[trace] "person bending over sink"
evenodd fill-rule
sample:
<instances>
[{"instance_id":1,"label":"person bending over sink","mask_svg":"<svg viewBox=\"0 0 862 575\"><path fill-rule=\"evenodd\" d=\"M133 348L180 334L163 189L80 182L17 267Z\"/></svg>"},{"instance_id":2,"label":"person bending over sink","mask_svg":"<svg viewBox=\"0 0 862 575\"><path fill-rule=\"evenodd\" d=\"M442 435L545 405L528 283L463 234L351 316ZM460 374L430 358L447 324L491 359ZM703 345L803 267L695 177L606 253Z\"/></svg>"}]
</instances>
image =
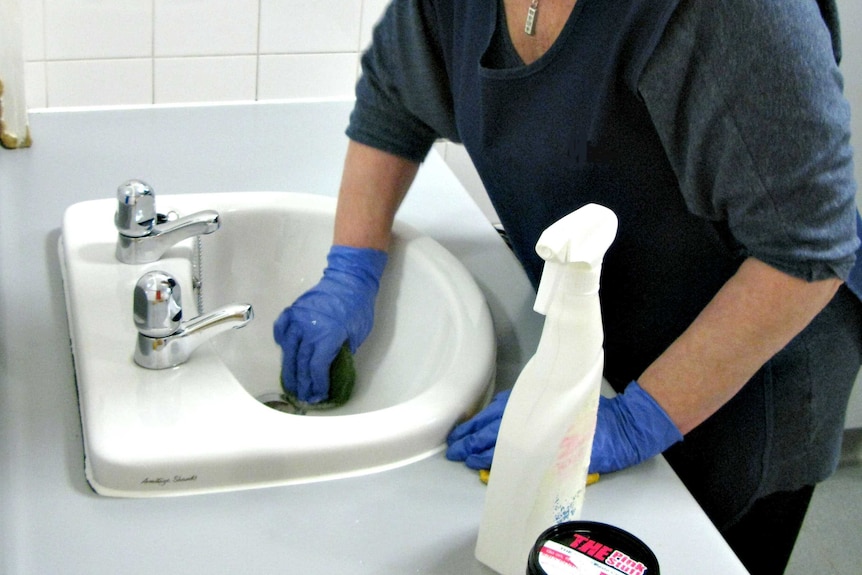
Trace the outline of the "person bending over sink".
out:
<instances>
[{"instance_id":1,"label":"person bending over sink","mask_svg":"<svg viewBox=\"0 0 862 575\"><path fill-rule=\"evenodd\" d=\"M621 395L600 402L590 471L611 474L662 452L749 570L757 574L783 573L815 485L830 475L837 465L846 404L862 358L862 270L859 263L849 106L843 95L837 15L833 0L616 0L394 0L375 29L373 43L366 53L347 132L350 139L338 203L333 244L322 281L283 312L273 331L284 352L284 387L307 401L320 401L327 394L329 365L345 340L354 353L372 329L373 307L395 213L433 141L442 138L465 144L528 277L537 285L543 263L533 250L542 229L590 201L607 206L619 216L619 233L604 262L601 293L605 331L605 376ZM490 406L452 432L448 456L476 468L489 468L506 396L504 391ZM524 24L531 4L536 18Z\"/></svg>"}]
</instances>

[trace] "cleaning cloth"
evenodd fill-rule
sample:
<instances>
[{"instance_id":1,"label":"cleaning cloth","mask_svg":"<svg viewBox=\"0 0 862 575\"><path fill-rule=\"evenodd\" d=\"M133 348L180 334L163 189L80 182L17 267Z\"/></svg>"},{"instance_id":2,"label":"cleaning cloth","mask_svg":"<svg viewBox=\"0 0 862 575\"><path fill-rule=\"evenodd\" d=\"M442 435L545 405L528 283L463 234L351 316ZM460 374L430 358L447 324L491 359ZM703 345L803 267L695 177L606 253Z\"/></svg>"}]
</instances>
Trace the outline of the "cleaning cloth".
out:
<instances>
[{"instance_id":1,"label":"cleaning cloth","mask_svg":"<svg viewBox=\"0 0 862 575\"><path fill-rule=\"evenodd\" d=\"M283 399L294 407L297 413L302 414L308 411L330 409L344 405L351 396L356 379L356 372L352 352L351 354L349 343L345 341L332 363L329 370L330 386L327 398L319 402L311 403L300 400L293 394L284 389ZM282 378L282 390L284 387Z\"/></svg>"}]
</instances>

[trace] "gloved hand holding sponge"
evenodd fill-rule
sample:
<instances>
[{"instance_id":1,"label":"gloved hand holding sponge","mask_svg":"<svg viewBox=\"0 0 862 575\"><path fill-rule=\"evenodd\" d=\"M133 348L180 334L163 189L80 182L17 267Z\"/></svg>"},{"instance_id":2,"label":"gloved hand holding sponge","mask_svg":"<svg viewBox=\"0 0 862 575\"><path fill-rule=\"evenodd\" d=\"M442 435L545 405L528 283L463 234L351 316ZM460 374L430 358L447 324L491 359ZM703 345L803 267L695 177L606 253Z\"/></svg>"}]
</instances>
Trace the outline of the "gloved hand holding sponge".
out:
<instances>
[{"instance_id":1,"label":"gloved hand holding sponge","mask_svg":"<svg viewBox=\"0 0 862 575\"><path fill-rule=\"evenodd\" d=\"M601 397L598 408L596 429L593 442L589 473L609 473L635 465L660 453L684 438L667 414L637 382L633 381L627 387L624 393L612 398ZM454 461L462 461L473 469L490 469L496 440L506 403L510 392L505 391L497 394L488 406L471 419L455 428L448 438L447 458Z\"/></svg>"},{"instance_id":2,"label":"gloved hand holding sponge","mask_svg":"<svg viewBox=\"0 0 862 575\"><path fill-rule=\"evenodd\" d=\"M274 338L282 349L282 385L287 399L308 406L318 405L335 406L347 400L350 390L343 390L344 385L352 385L352 356L370 333L373 323L375 301L388 256L385 252L373 249L333 245L327 257L327 266L319 283L301 296L279 316L274 325Z\"/></svg>"}]
</instances>

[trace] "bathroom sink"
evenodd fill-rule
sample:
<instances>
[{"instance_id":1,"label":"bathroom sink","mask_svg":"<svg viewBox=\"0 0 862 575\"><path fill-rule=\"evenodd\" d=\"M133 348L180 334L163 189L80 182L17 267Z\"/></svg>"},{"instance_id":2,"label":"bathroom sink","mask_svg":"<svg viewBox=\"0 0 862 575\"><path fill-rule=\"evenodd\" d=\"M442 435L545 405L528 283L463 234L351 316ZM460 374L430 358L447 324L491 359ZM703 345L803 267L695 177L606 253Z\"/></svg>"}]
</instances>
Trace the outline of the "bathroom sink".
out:
<instances>
[{"instance_id":1,"label":"bathroom sink","mask_svg":"<svg viewBox=\"0 0 862 575\"><path fill-rule=\"evenodd\" d=\"M84 202L69 207L64 218L60 250L83 430L86 478L97 493L112 496L145 497L199 493L309 482L377 471L415 461L440 451L451 427L481 406L493 382L495 347L491 317L482 293L461 263L434 240L397 221L389 261L378 296L374 330L356 355L357 381L351 400L340 408L301 415L270 407L279 404L280 349L272 339L272 323L284 307L319 281L332 235L335 199L283 191L158 196L157 210L182 215L206 209L220 212L221 228L215 233L180 243L154 264L123 265L116 260L115 199ZM132 313L133 287L140 276L155 269L173 274L182 288L184 319L196 316L199 300L205 312L230 303L252 303L255 317L245 328L225 332L199 347L185 364L155 371L137 366L132 358L137 335Z\"/></svg>"}]
</instances>

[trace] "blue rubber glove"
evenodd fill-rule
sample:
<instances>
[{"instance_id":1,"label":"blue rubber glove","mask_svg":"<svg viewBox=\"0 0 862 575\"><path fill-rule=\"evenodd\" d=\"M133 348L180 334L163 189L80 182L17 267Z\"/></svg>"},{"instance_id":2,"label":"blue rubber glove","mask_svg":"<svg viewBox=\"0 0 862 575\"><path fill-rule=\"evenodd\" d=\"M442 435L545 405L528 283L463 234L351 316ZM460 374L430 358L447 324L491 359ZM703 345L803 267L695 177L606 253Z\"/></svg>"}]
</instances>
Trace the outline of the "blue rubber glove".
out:
<instances>
[{"instance_id":1,"label":"blue rubber glove","mask_svg":"<svg viewBox=\"0 0 862 575\"><path fill-rule=\"evenodd\" d=\"M675 443L683 440L683 436L667 414L637 382L633 381L627 387L623 393L613 398L601 397L598 410L596 431L594 436L589 473L609 473L635 465L662 452Z\"/></svg>"},{"instance_id":2,"label":"blue rubber glove","mask_svg":"<svg viewBox=\"0 0 862 575\"><path fill-rule=\"evenodd\" d=\"M300 400L309 403L316 403L327 399L329 391L329 372L331 364L345 341L349 342L350 350L354 353L367 337L373 326L374 304L387 258L387 253L375 249L333 245L327 257L328 265L319 283L301 296L289 307L284 310L274 324L274 338L282 348L282 381L284 389Z\"/></svg>"},{"instance_id":3,"label":"blue rubber glove","mask_svg":"<svg viewBox=\"0 0 862 575\"><path fill-rule=\"evenodd\" d=\"M500 425L505 407L512 390L507 390L499 393L493 398L490 404L469 420L455 427L447 438L448 448L446 454L447 459L454 461L462 461L470 468L478 470L485 469L490 469Z\"/></svg>"}]
</instances>

